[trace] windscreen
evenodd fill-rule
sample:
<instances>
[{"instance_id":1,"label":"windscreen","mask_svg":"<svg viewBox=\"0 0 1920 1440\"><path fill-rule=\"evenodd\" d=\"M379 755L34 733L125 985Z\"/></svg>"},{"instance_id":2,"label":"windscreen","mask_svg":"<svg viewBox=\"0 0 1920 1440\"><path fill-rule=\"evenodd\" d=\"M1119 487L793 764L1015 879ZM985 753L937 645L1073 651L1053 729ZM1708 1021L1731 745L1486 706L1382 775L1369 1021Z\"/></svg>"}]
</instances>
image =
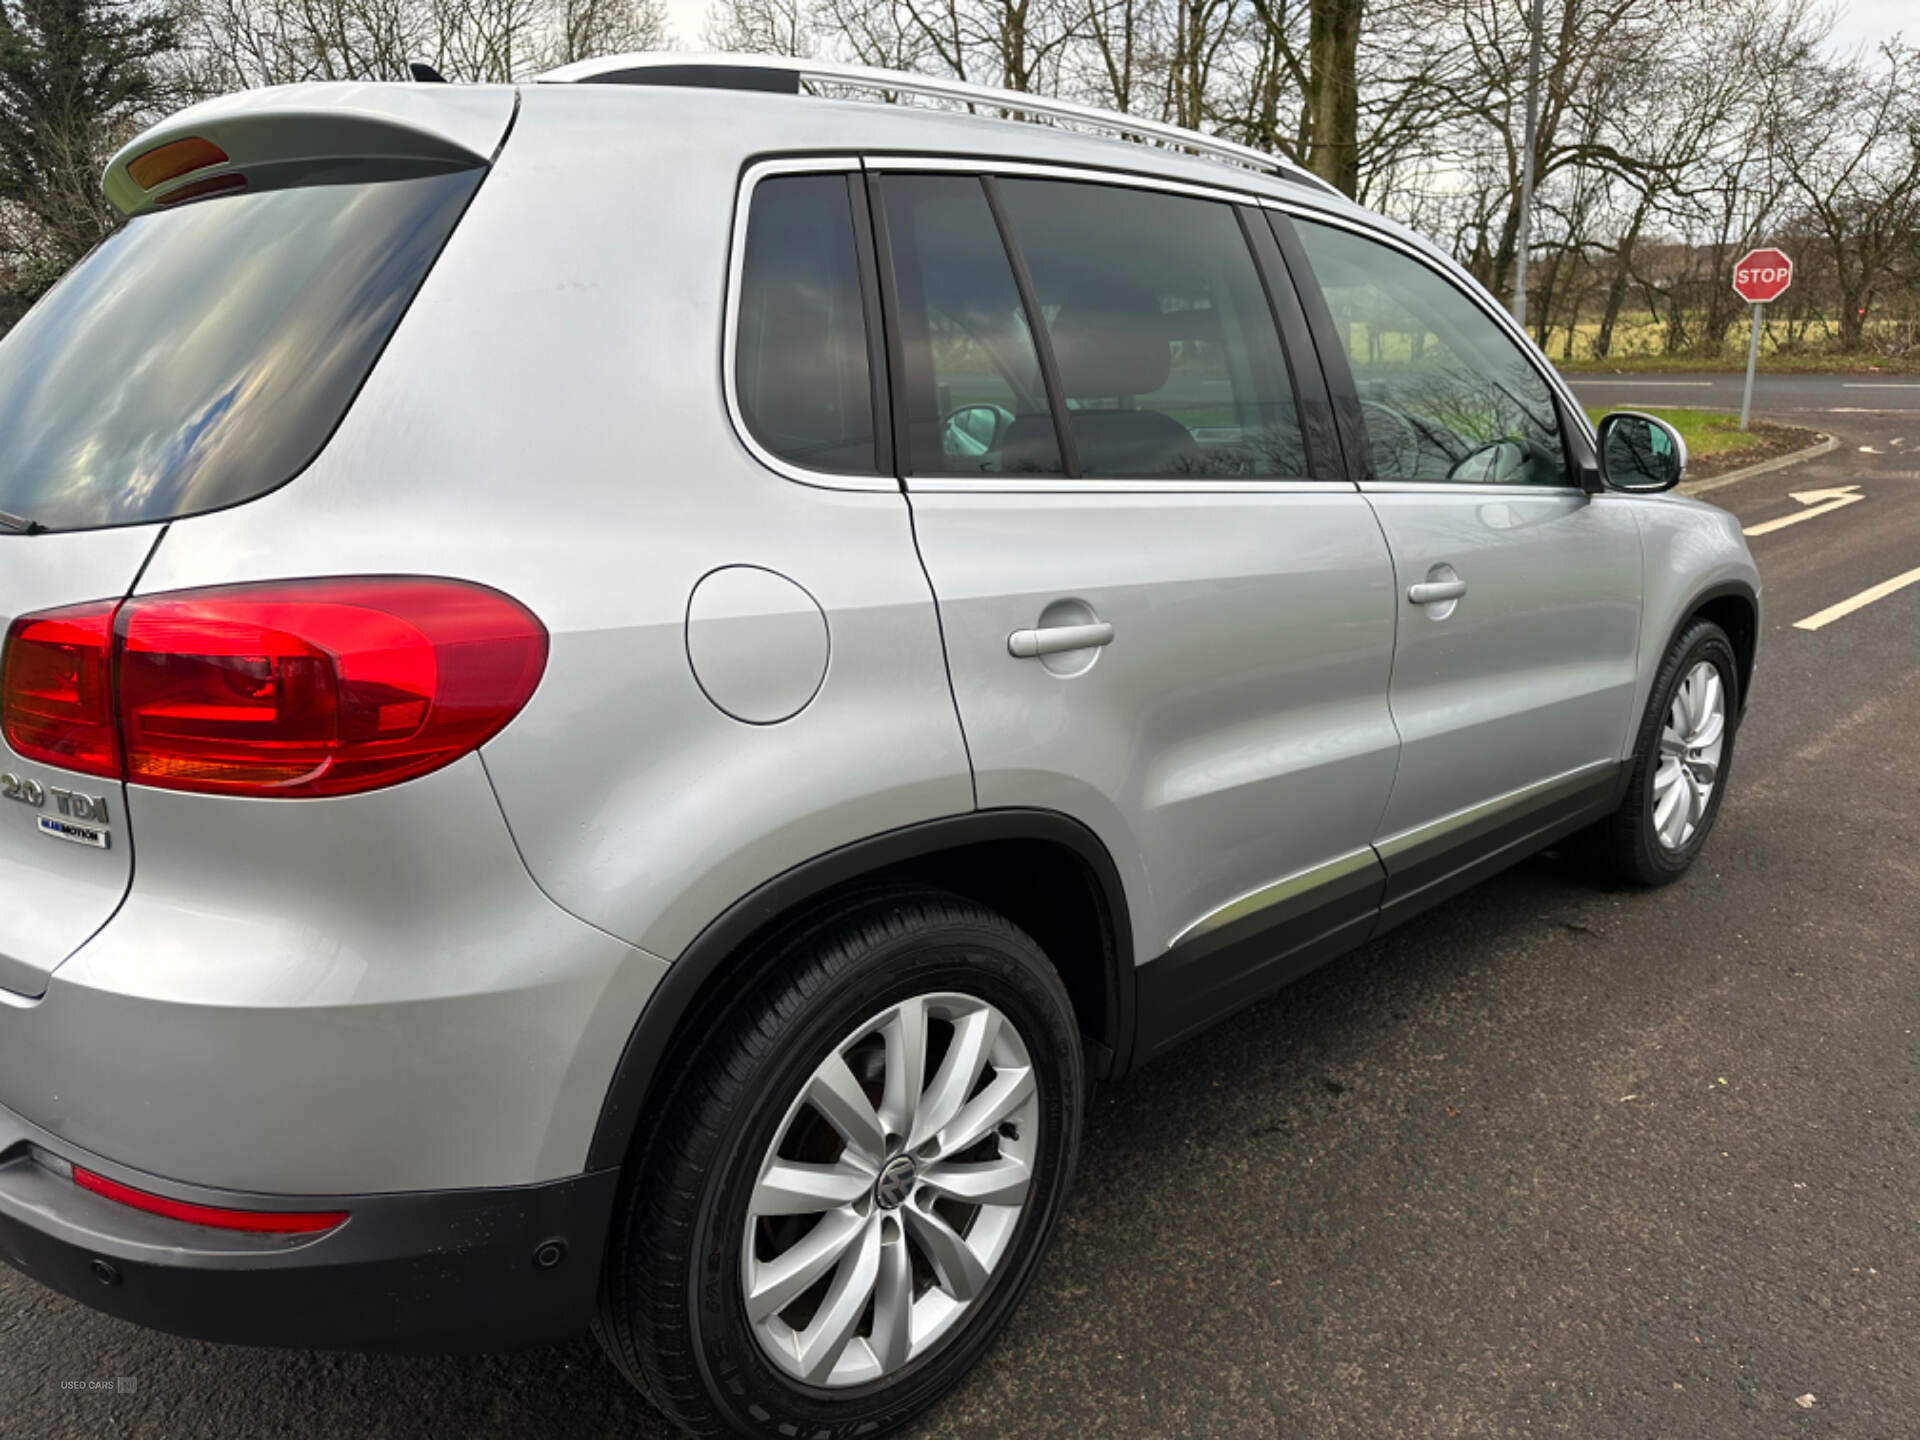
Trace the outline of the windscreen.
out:
<instances>
[{"instance_id":1,"label":"windscreen","mask_svg":"<svg viewBox=\"0 0 1920 1440\"><path fill-rule=\"evenodd\" d=\"M70 530L176 518L249 500L287 481L313 458L339 422L485 172L477 168L438 176L269 190L225 196L139 216L94 249L0 342L0 509L48 530Z\"/></svg>"}]
</instances>

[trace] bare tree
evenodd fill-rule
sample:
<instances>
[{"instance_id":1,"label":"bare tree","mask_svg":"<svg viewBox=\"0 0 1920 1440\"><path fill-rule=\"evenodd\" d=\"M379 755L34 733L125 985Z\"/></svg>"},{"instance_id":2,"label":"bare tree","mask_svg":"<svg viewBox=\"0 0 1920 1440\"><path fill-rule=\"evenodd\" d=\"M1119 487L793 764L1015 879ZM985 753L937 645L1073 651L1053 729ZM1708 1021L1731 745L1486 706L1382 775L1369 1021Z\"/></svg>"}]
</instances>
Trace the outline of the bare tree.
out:
<instances>
[{"instance_id":1,"label":"bare tree","mask_svg":"<svg viewBox=\"0 0 1920 1440\"><path fill-rule=\"evenodd\" d=\"M1805 229L1821 240L1835 293L1841 349L1861 349L1865 320L1884 288L1913 253L1915 231L1920 228L1920 102L1914 87L1920 56L1896 41L1884 44L1871 62L1832 64L1801 107L1787 116L1773 143L1805 217Z\"/></svg>"}]
</instances>

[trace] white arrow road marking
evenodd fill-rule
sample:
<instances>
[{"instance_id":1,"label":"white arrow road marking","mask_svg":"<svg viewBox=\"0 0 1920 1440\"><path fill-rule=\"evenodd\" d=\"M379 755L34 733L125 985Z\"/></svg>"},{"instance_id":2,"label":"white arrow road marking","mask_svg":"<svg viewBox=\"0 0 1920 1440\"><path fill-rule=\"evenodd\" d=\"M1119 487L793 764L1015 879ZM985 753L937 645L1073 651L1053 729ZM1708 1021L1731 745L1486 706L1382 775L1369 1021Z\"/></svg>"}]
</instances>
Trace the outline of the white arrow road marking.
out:
<instances>
[{"instance_id":1,"label":"white arrow road marking","mask_svg":"<svg viewBox=\"0 0 1920 1440\"><path fill-rule=\"evenodd\" d=\"M1816 631L1868 605L1915 584L1920 584L1920 569L1915 569L1885 581L1795 623L1795 628L1811 631Z\"/></svg>"},{"instance_id":2,"label":"white arrow road marking","mask_svg":"<svg viewBox=\"0 0 1920 1440\"><path fill-rule=\"evenodd\" d=\"M1812 507L1745 528L1743 532L1748 538L1765 535L1848 506L1867 497L1859 492L1858 484L1833 488L1789 493L1791 498L1804 506Z\"/></svg>"}]
</instances>

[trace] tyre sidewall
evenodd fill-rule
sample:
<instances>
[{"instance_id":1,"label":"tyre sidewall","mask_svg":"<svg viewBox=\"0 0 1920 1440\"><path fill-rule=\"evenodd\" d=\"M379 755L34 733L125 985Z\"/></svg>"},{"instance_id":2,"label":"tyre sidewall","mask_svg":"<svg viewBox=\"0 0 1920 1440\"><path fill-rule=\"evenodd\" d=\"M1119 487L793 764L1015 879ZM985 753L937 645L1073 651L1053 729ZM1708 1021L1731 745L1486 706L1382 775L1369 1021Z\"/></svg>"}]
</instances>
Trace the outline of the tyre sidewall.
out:
<instances>
[{"instance_id":1,"label":"tyre sidewall","mask_svg":"<svg viewBox=\"0 0 1920 1440\"><path fill-rule=\"evenodd\" d=\"M1711 834L1728 788L1737 736L1740 695L1738 669L1731 643L1721 627L1703 620L1690 628L1677 643L1661 675L1647 717L1633 781L1637 792L1636 861L1647 881L1658 884L1678 877L1690 867ZM1706 810L1686 844L1674 851L1661 842L1654 822L1655 804L1653 786L1659 767L1661 737L1667 715L1686 676L1702 661L1713 664L1721 679L1726 700L1725 731L1715 785Z\"/></svg>"},{"instance_id":2,"label":"tyre sidewall","mask_svg":"<svg viewBox=\"0 0 1920 1440\"><path fill-rule=\"evenodd\" d=\"M1045 957L1017 931L952 921L911 930L871 948L802 1003L782 1044L755 1067L722 1135L702 1194L686 1290L693 1352L711 1399L741 1434L848 1437L893 1427L930 1406L967 1373L991 1344L1028 1287L1066 1198L1079 1139L1083 1082L1077 1030L1064 992ZM1040 1083L1040 1135L1027 1211L985 1294L940 1346L891 1377L862 1386L828 1390L804 1385L781 1371L763 1354L746 1316L740 1278L748 1199L760 1165L793 1101L826 1055L857 1027L902 999L946 990L988 1001L1009 1017L1026 1043Z\"/></svg>"}]
</instances>

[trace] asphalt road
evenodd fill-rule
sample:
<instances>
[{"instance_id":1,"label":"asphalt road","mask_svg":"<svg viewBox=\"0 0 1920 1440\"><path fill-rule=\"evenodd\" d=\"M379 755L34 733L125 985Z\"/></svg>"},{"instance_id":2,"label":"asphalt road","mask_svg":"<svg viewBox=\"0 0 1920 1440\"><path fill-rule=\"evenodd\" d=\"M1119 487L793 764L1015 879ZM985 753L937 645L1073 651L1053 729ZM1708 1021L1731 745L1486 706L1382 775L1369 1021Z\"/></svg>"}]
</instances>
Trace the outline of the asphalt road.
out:
<instances>
[{"instance_id":1,"label":"asphalt road","mask_svg":"<svg viewBox=\"0 0 1920 1440\"><path fill-rule=\"evenodd\" d=\"M1836 424L1846 424L1846 416L1887 412L1920 413L1920 374L1772 375L1760 374L1755 377L1754 413L1786 419L1817 413L1831 414ZM1663 405L1736 410L1741 406L1744 373L1692 374L1668 377L1635 374L1615 376L1576 374L1568 377L1583 402L1631 409L1637 405ZM1920 436L1908 435L1907 445L1920 445Z\"/></svg>"},{"instance_id":2,"label":"asphalt road","mask_svg":"<svg viewBox=\"0 0 1920 1440\"><path fill-rule=\"evenodd\" d=\"M1793 624L1920 563L1920 390L1857 392L1849 377L1770 384L1762 408L1839 434L1846 443L1828 457L1713 492L1748 524L1800 511L1788 492L1856 485L1867 499L1753 539L1767 590L1760 677L1716 833L1695 872L1662 893L1606 893L1551 856L1532 861L1313 976L1138 1075L1098 1092L1070 1220L1031 1300L986 1364L922 1430L924 1437L1254 1436L1898 1437L1920 1425L1920 611L1918 584L1810 632ZM9 1436L662 1437L667 1433L587 1344L505 1357L420 1359L251 1351L180 1342L99 1317L8 1272L0 1275L0 1432ZM1623 404L1707 404L1692 375L1683 389L1581 382L1582 392ZM132 1394L64 1389L63 1384L133 1376Z\"/></svg>"}]
</instances>

